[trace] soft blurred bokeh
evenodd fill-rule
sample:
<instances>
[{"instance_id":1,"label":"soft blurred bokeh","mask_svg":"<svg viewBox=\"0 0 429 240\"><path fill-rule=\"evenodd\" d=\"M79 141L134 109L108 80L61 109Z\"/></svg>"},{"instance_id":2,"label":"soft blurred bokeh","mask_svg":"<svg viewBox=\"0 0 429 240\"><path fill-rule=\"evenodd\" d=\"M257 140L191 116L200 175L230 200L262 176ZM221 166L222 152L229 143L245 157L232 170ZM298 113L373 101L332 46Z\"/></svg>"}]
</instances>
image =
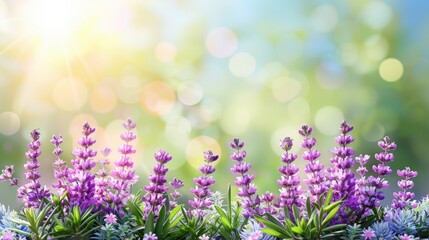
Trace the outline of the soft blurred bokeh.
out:
<instances>
[{"instance_id":1,"label":"soft blurred bokeh","mask_svg":"<svg viewBox=\"0 0 429 240\"><path fill-rule=\"evenodd\" d=\"M184 179L187 188L182 191L188 195L194 177L198 176L197 168L202 162L202 151L210 148L221 155L215 176L217 183L214 188L226 192L227 184L234 181L230 169L228 142L235 135L246 141L246 148L260 193L270 190L277 193L278 168L281 164L279 138L290 135L299 143L298 129L303 122L314 126L323 162L328 164L340 121L347 119L354 127L356 153L374 154L379 151L376 142L386 134L399 144L393 170L409 166L420 173L415 188L418 199L429 192L427 185L429 130L429 28L428 1L229 1L81 0L0 0L0 166L15 164L22 179L28 131L36 127L41 129L44 153L41 159L44 184L52 183L52 148L48 141L52 134L63 134L66 160L71 160L70 152L80 134L80 127L86 120L97 127L97 150L107 146L116 149L120 144L121 121L131 116L138 124L138 153L134 158L140 181L135 190L147 183L147 176L154 163L152 155L158 148L164 148L174 156L168 176ZM0 189L2 202L16 207L15 190L2 183ZM391 191L397 191L397 175L391 178ZM303 167L305 163L300 159L297 164Z\"/></svg>"}]
</instances>

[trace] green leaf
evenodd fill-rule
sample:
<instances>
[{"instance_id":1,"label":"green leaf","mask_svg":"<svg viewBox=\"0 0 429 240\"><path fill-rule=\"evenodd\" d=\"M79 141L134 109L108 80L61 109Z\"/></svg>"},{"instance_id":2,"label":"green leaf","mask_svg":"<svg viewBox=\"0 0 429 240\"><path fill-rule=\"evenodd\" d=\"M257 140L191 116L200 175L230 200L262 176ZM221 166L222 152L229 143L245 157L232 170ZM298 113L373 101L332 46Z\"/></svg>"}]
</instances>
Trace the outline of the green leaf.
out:
<instances>
[{"instance_id":1,"label":"green leaf","mask_svg":"<svg viewBox=\"0 0 429 240\"><path fill-rule=\"evenodd\" d=\"M324 220L323 219L322 226L326 226L333 218L338 211L340 207L341 206L339 206L335 207L332 211L331 210L328 214Z\"/></svg>"},{"instance_id":2,"label":"green leaf","mask_svg":"<svg viewBox=\"0 0 429 240\"><path fill-rule=\"evenodd\" d=\"M331 188L329 188L326 198L325 197L324 207L326 207L330 204L333 194L333 189Z\"/></svg>"},{"instance_id":3,"label":"green leaf","mask_svg":"<svg viewBox=\"0 0 429 240\"><path fill-rule=\"evenodd\" d=\"M262 232L275 237L283 239L288 237L292 237L288 235L287 236L282 234L278 232L273 229L268 228L264 228L263 230L262 228Z\"/></svg>"},{"instance_id":4,"label":"green leaf","mask_svg":"<svg viewBox=\"0 0 429 240\"><path fill-rule=\"evenodd\" d=\"M323 232L329 232L341 230L346 229L347 225L348 224L339 224L335 225L329 226L323 229Z\"/></svg>"},{"instance_id":5,"label":"green leaf","mask_svg":"<svg viewBox=\"0 0 429 240\"><path fill-rule=\"evenodd\" d=\"M298 223L299 219L301 218L300 213L298 207L294 204L292 207L293 212L294 216L296 222Z\"/></svg>"},{"instance_id":6,"label":"green leaf","mask_svg":"<svg viewBox=\"0 0 429 240\"><path fill-rule=\"evenodd\" d=\"M220 207L216 206L215 207L216 211L218 212L221 217L220 220L224 226L231 230L232 228L231 223L226 214Z\"/></svg>"},{"instance_id":7,"label":"green leaf","mask_svg":"<svg viewBox=\"0 0 429 240\"><path fill-rule=\"evenodd\" d=\"M274 230L284 235L288 235L288 233L285 228L281 225L279 225L275 222L271 222L270 220L267 220L263 218L260 216L255 215L254 218L261 223L265 225L266 228L269 228Z\"/></svg>"},{"instance_id":8,"label":"green leaf","mask_svg":"<svg viewBox=\"0 0 429 240\"><path fill-rule=\"evenodd\" d=\"M292 231L300 235L301 235L305 232L304 231L301 227L297 226L295 226L291 228Z\"/></svg>"},{"instance_id":9,"label":"green leaf","mask_svg":"<svg viewBox=\"0 0 429 240\"><path fill-rule=\"evenodd\" d=\"M335 202L326 206L323 208L324 212L328 212L332 210L334 208L342 204L342 201L339 201Z\"/></svg>"},{"instance_id":10,"label":"green leaf","mask_svg":"<svg viewBox=\"0 0 429 240\"><path fill-rule=\"evenodd\" d=\"M155 233L160 234L162 230L165 222L166 220L166 209L165 205L163 206L162 206L159 212L158 218L155 225Z\"/></svg>"},{"instance_id":11,"label":"green leaf","mask_svg":"<svg viewBox=\"0 0 429 240\"><path fill-rule=\"evenodd\" d=\"M306 200L306 204L307 214L310 215L312 214L311 203L309 196Z\"/></svg>"},{"instance_id":12,"label":"green leaf","mask_svg":"<svg viewBox=\"0 0 429 240\"><path fill-rule=\"evenodd\" d=\"M229 219L233 218L232 217L232 203L231 188L231 184L228 184L228 201L227 208Z\"/></svg>"},{"instance_id":13,"label":"green leaf","mask_svg":"<svg viewBox=\"0 0 429 240\"><path fill-rule=\"evenodd\" d=\"M151 211L148 216L145 223L145 233L154 232L154 213Z\"/></svg>"}]
</instances>

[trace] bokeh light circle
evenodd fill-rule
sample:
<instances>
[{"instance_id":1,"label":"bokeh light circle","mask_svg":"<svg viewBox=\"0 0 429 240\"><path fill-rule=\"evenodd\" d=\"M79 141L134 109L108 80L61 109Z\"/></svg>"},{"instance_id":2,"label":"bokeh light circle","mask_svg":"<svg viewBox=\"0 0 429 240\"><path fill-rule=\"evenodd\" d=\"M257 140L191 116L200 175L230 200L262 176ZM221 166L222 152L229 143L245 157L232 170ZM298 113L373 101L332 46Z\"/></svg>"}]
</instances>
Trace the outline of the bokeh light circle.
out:
<instances>
[{"instance_id":1,"label":"bokeh light circle","mask_svg":"<svg viewBox=\"0 0 429 240\"><path fill-rule=\"evenodd\" d=\"M389 5L381 1L370 1L366 6L363 11L362 15L366 24L374 29L379 30L385 27L390 21L392 17L392 10Z\"/></svg>"},{"instance_id":2,"label":"bokeh light circle","mask_svg":"<svg viewBox=\"0 0 429 240\"><path fill-rule=\"evenodd\" d=\"M174 89L168 84L164 82L159 81L155 81L149 83L144 86L141 95L141 104L147 112L156 115L164 115L170 112L173 108L175 104L176 100Z\"/></svg>"},{"instance_id":3,"label":"bokeh light circle","mask_svg":"<svg viewBox=\"0 0 429 240\"><path fill-rule=\"evenodd\" d=\"M126 75L128 76L125 76L120 79L120 83L117 89L116 89L119 99L123 102L129 104L134 104L139 102L142 89L142 80L135 76L130 75Z\"/></svg>"},{"instance_id":4,"label":"bokeh light circle","mask_svg":"<svg viewBox=\"0 0 429 240\"><path fill-rule=\"evenodd\" d=\"M53 89L52 96L54 102L57 106L63 110L68 111L75 111L81 109L86 102L88 95L88 90L85 84L80 80L76 78L68 78L60 80L56 83Z\"/></svg>"},{"instance_id":5,"label":"bokeh light circle","mask_svg":"<svg viewBox=\"0 0 429 240\"><path fill-rule=\"evenodd\" d=\"M402 76L404 71L402 63L397 59L393 58L388 58L381 62L380 66L379 67L379 73L382 79L389 82L394 82L399 80Z\"/></svg>"},{"instance_id":6,"label":"bokeh light circle","mask_svg":"<svg viewBox=\"0 0 429 240\"><path fill-rule=\"evenodd\" d=\"M254 58L251 54L244 52L240 52L231 57L230 61L229 62L229 69L234 76L239 77L245 77L249 76L255 71L256 63Z\"/></svg>"},{"instance_id":7,"label":"bokeh light circle","mask_svg":"<svg viewBox=\"0 0 429 240\"><path fill-rule=\"evenodd\" d=\"M328 5L323 5L318 7L313 11L312 18L312 24L315 30L322 32L329 32L333 30L336 26L338 22L338 14L334 6Z\"/></svg>"},{"instance_id":8,"label":"bokeh light circle","mask_svg":"<svg viewBox=\"0 0 429 240\"><path fill-rule=\"evenodd\" d=\"M18 132L20 128L20 119L19 117L16 113L7 111L5 112L0 113L0 133L4 135L12 135Z\"/></svg>"},{"instance_id":9,"label":"bokeh light circle","mask_svg":"<svg viewBox=\"0 0 429 240\"><path fill-rule=\"evenodd\" d=\"M295 123L299 124L305 122L309 122L309 121L311 117L310 106L308 102L308 101L303 98L296 98L294 99L288 103L287 107L287 111L289 116Z\"/></svg>"},{"instance_id":10,"label":"bokeh light circle","mask_svg":"<svg viewBox=\"0 0 429 240\"><path fill-rule=\"evenodd\" d=\"M238 40L236 34L230 29L221 27L211 30L208 34L206 40L206 47L209 53L216 57L220 58L224 58L229 56L233 54L237 50L238 44Z\"/></svg>"},{"instance_id":11,"label":"bokeh light circle","mask_svg":"<svg viewBox=\"0 0 429 240\"><path fill-rule=\"evenodd\" d=\"M288 77L281 77L283 78L278 78L273 81L272 86L272 93L275 99L279 102L285 102L289 101L299 95L301 91L301 83L296 80L292 78Z\"/></svg>"},{"instance_id":12,"label":"bokeh light circle","mask_svg":"<svg viewBox=\"0 0 429 240\"><path fill-rule=\"evenodd\" d=\"M110 88L106 86L98 86L92 93L90 100L90 104L93 110L100 113L107 113L113 110L115 107L117 103L117 97L114 91Z\"/></svg>"},{"instance_id":13,"label":"bokeh light circle","mask_svg":"<svg viewBox=\"0 0 429 240\"><path fill-rule=\"evenodd\" d=\"M377 123L373 124L369 124L369 128L367 125L362 131L362 137L367 141L372 142L376 142L380 140L384 137L385 133L385 129L381 124Z\"/></svg>"},{"instance_id":14,"label":"bokeh light circle","mask_svg":"<svg viewBox=\"0 0 429 240\"><path fill-rule=\"evenodd\" d=\"M322 134L333 136L337 134L338 134L338 127L343 120L344 120L344 116L341 110L336 107L332 106L326 106L318 110L315 116L315 124L319 132L324 133Z\"/></svg>"},{"instance_id":15,"label":"bokeh light circle","mask_svg":"<svg viewBox=\"0 0 429 240\"><path fill-rule=\"evenodd\" d=\"M212 150L214 154L221 155L221 148L219 144L216 139L213 138L208 136L201 135L201 136L196 137L189 141L186 148L186 157L189 164L196 169L197 169L203 164L204 164L203 152L207 151L208 150ZM214 162L213 165L217 165L218 164L220 160Z\"/></svg>"},{"instance_id":16,"label":"bokeh light circle","mask_svg":"<svg viewBox=\"0 0 429 240\"><path fill-rule=\"evenodd\" d=\"M164 62L170 62L174 60L176 55L176 50L177 52L175 45L169 42L162 42L158 44L155 49L155 56L159 61Z\"/></svg>"},{"instance_id":17,"label":"bokeh light circle","mask_svg":"<svg viewBox=\"0 0 429 240\"><path fill-rule=\"evenodd\" d=\"M181 84L178 89L178 97L179 101L186 105L190 105L188 106L194 105L200 102L203 97L203 90L200 84L194 81L190 82L186 82Z\"/></svg>"}]
</instances>

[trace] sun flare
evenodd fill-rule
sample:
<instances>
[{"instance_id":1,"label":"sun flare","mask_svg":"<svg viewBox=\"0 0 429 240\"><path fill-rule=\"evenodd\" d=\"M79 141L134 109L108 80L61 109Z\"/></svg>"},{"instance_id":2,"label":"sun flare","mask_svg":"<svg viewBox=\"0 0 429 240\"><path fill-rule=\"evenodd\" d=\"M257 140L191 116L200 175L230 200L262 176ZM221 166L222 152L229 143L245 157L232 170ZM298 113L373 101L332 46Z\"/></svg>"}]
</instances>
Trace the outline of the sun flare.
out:
<instances>
[{"instance_id":1,"label":"sun flare","mask_svg":"<svg viewBox=\"0 0 429 240\"><path fill-rule=\"evenodd\" d=\"M25 9L24 14L26 21L25 25L28 33L31 35L39 38L45 42L67 44L77 38L81 27L87 23L88 19L88 4L80 0L34 0L29 3Z\"/></svg>"}]
</instances>

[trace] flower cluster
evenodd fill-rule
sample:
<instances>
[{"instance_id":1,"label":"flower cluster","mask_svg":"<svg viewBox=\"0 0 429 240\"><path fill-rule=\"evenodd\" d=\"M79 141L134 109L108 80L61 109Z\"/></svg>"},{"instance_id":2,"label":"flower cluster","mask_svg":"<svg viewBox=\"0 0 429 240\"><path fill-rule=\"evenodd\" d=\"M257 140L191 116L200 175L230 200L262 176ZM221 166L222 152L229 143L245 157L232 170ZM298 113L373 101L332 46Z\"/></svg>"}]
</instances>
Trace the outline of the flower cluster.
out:
<instances>
[{"instance_id":1,"label":"flower cluster","mask_svg":"<svg viewBox=\"0 0 429 240\"><path fill-rule=\"evenodd\" d=\"M208 197L211 197L212 193L210 189L211 184L212 185L216 183L212 176L208 176L214 173L216 169L210 164L217 160L219 156L214 154L211 150L207 150L209 151L204 152L204 160L206 163L199 168L200 172L204 175L194 179L194 183L197 185L189 191L194 195L194 200L189 200L189 204L194 210L192 215L197 216L204 216L203 208L209 208L212 204Z\"/></svg>"},{"instance_id":2,"label":"flower cluster","mask_svg":"<svg viewBox=\"0 0 429 240\"><path fill-rule=\"evenodd\" d=\"M101 148L98 168L95 161L98 152L94 149L95 139L91 136L96 130L87 123L83 125L79 147L74 149L70 168L62 158L62 135L54 135L50 141L53 146L55 182L53 186L55 193L40 184L39 163L38 159L41 154L39 130L32 131L26 154L25 183L18 188L18 197L22 199L24 204L23 214L13 214L0 207L0 239L17 239L27 237L38 239L48 239L60 236L69 239L79 239L83 236L93 239L121 239L126 238L153 239L193 239L250 239L316 239L333 238L338 239L410 239L429 237L429 200L413 201L414 195L411 189L414 185L412 180L418 174L407 167L396 172L401 179L398 183L399 191L393 193L394 199L390 207L382 208L380 202L385 197L383 192L389 185L385 177L393 172L387 164L395 159L392 152L397 146L386 136L378 144L382 151L374 156L378 163L372 166L374 174L370 175L366 166L371 156L363 154L355 155L355 151L350 146L355 140L350 134L354 128L344 121L339 128L340 135L335 139L338 145L331 151L330 166L326 168L319 159L321 154L315 149L316 139L311 136L313 129L304 124L298 132L303 138L300 146L304 149L302 157L307 163L304 170L308 177L304 181L308 187L305 192L300 185L299 168L295 165L298 155L292 152L293 140L287 136L280 140L282 166L278 169L280 177L277 182L280 187L278 195L268 192L258 195L253 176L249 172L252 166L244 160L247 156L243 142L234 137L229 146L234 150L230 157L234 164L230 171L236 175L235 184L238 188L238 202L233 202L229 188L227 206L222 203L222 194L212 193L211 189L216 182L212 175L216 170L212 164L220 158L209 150L203 153L204 163L199 169L202 175L194 178L195 186L189 190L194 196L188 203L188 210L179 200L184 182L174 177L170 182L171 190L167 185L167 164L173 157L162 149L154 154L156 164L148 178L149 184L136 194L132 195L132 187L137 181L132 156L137 151L131 143L136 139L135 129L136 125L130 118L122 124L125 130L120 136L124 143L117 149L121 156L110 166L111 149L107 147ZM6 166L0 176L0 181L9 181L10 185L17 185L18 179L13 177L15 166ZM358 166L355 175L352 170L356 162Z\"/></svg>"},{"instance_id":3,"label":"flower cluster","mask_svg":"<svg viewBox=\"0 0 429 240\"><path fill-rule=\"evenodd\" d=\"M18 179L13 177L14 170L14 166L12 165L7 165L9 166L5 166L5 168L0 175L0 182L8 180L10 182L10 186L14 186L18 184Z\"/></svg>"},{"instance_id":4,"label":"flower cluster","mask_svg":"<svg viewBox=\"0 0 429 240\"><path fill-rule=\"evenodd\" d=\"M281 174L281 178L276 182L282 187L280 190L279 207L284 208L282 207L287 206L291 211L291 206L295 204L299 207L301 207L303 203L303 199L301 195L303 192L300 185L300 177L298 176L299 168L292 163L297 159L297 155L289 152L293 146L293 141L290 137L286 137L280 140L280 146L285 152L281 157L282 162L286 164L278 169Z\"/></svg>"},{"instance_id":5,"label":"flower cluster","mask_svg":"<svg viewBox=\"0 0 429 240\"><path fill-rule=\"evenodd\" d=\"M253 175L248 174L248 172L251 168L250 164L243 161L247 154L245 150L241 150L244 146L244 142L240 141L238 138L234 138L230 143L230 147L235 150L231 156L230 155L231 160L238 162L231 168L231 172L238 175L236 178L235 185L239 187L238 197L242 197L241 205L242 204L244 210L243 217L251 217L255 214L259 214L260 213L259 209L260 199L256 194L257 188L252 182L254 179Z\"/></svg>"},{"instance_id":6,"label":"flower cluster","mask_svg":"<svg viewBox=\"0 0 429 240\"><path fill-rule=\"evenodd\" d=\"M149 176L150 185L143 188L148 192L142 199L145 204L145 209L144 207L145 215L145 219L152 211L155 216L158 215L162 205L164 205L166 201L164 195L169 189L165 184L167 181L165 177L166 173L168 172L168 168L164 167L166 163L172 160L172 158L170 154L163 150L159 150L158 152L154 154L154 157L157 162L153 169L154 173Z\"/></svg>"},{"instance_id":7,"label":"flower cluster","mask_svg":"<svg viewBox=\"0 0 429 240\"><path fill-rule=\"evenodd\" d=\"M94 198L95 192L95 176L92 170L96 164L93 159L98 153L90 147L97 141L90 137L95 131L96 129L92 127L87 123L84 123L82 131L82 136L78 143L80 147L75 148L72 153L75 158L71 160L73 168L68 170L70 171L68 178L70 184L68 187L68 193L70 196L70 206L79 206L82 210L86 210L94 204L96 199Z\"/></svg>"},{"instance_id":8,"label":"flower cluster","mask_svg":"<svg viewBox=\"0 0 429 240\"><path fill-rule=\"evenodd\" d=\"M386 164L394 160L394 155L388 151L396 150L396 145L394 142L390 142L390 137L384 137L383 140L378 142L378 145L383 151L379 153L375 154L375 158L380 164L371 166L373 170L378 176L369 176L367 180L367 186L361 190L361 194L363 195L365 199L363 202L365 207L369 208L376 207L380 206L380 201L385 198L382 189L386 189L389 185L386 179L383 177L392 173L392 171L388 165Z\"/></svg>"},{"instance_id":9,"label":"flower cluster","mask_svg":"<svg viewBox=\"0 0 429 240\"><path fill-rule=\"evenodd\" d=\"M118 150L121 154L120 158L114 162L115 168L111 173L112 179L110 182L110 186L113 190L113 192L110 196L110 201L115 207L112 211L119 213L119 215L123 216L122 208L130 198L131 192L131 186L136 183L138 179L133 168L134 163L133 162L130 155L136 153L135 148L129 143L137 138L133 131L137 125L130 119L122 123L123 127L127 130L120 135L120 137L125 143L120 146Z\"/></svg>"},{"instance_id":10,"label":"flower cluster","mask_svg":"<svg viewBox=\"0 0 429 240\"><path fill-rule=\"evenodd\" d=\"M25 174L26 181L25 185L18 188L18 198L22 198L24 203L25 207L33 207L38 208L43 199L49 197L50 194L48 189L46 186L42 186L39 181L40 175L38 171L40 164L37 159L41 154L41 150L39 149L41 144L39 140L40 136L39 130L34 130L30 133L32 140L28 145L28 151L26 152L26 156L28 160L24 167L27 171Z\"/></svg>"},{"instance_id":11,"label":"flower cluster","mask_svg":"<svg viewBox=\"0 0 429 240\"><path fill-rule=\"evenodd\" d=\"M413 181L409 179L416 177L417 176L417 172L415 171L411 171L409 167L407 167L403 170L399 170L397 171L397 175L403 178L403 179L398 182L398 186L403 190L400 192L394 192L393 195L395 199L394 199L392 204L392 208L397 209L404 209L409 201L413 198L415 194L412 192L408 192L408 190L412 188L414 185Z\"/></svg>"},{"instance_id":12,"label":"flower cluster","mask_svg":"<svg viewBox=\"0 0 429 240\"><path fill-rule=\"evenodd\" d=\"M303 138L301 145L306 151L303 153L302 158L309 162L305 167L305 171L307 175L308 179L303 180L308 186L309 191L311 195L311 201L315 202L322 194L326 192L327 188L325 182L326 180L323 171L322 171L324 167L322 163L321 165L317 159L320 157L320 152L313 148L317 142L315 138L310 136L312 132L312 128L307 125L303 125L299 133Z\"/></svg>"}]
</instances>

